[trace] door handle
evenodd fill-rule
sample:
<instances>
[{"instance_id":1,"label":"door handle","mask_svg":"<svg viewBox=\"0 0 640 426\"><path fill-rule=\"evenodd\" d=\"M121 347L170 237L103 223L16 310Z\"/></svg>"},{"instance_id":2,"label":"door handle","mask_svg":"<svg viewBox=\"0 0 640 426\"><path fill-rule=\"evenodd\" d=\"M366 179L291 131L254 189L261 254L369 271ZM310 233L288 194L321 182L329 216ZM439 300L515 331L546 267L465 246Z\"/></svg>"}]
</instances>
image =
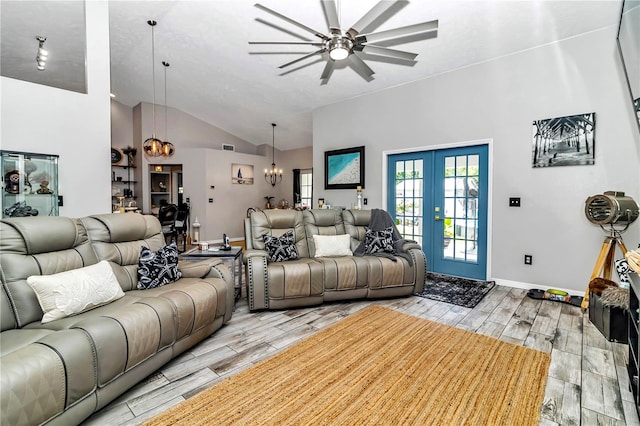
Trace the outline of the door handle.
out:
<instances>
[{"instance_id":1,"label":"door handle","mask_svg":"<svg viewBox=\"0 0 640 426\"><path fill-rule=\"evenodd\" d=\"M438 215L437 215L433 218L437 221L439 221L443 219Z\"/></svg>"}]
</instances>

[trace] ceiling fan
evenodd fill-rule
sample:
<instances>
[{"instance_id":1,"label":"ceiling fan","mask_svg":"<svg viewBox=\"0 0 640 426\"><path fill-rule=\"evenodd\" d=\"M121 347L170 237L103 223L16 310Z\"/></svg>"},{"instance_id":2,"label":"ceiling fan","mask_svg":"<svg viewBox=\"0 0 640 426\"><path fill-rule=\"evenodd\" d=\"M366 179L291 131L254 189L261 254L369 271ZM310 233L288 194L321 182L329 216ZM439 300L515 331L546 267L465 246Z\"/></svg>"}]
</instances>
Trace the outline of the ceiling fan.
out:
<instances>
[{"instance_id":1,"label":"ceiling fan","mask_svg":"<svg viewBox=\"0 0 640 426\"><path fill-rule=\"evenodd\" d=\"M320 32L267 7L256 3L256 7L312 34L321 40L314 41L276 41L248 42L252 45L309 45L319 47L319 49L278 67L282 69L317 55L321 55L328 60L321 75L322 84L327 84L337 62L343 61L367 81L372 81L374 72L364 61L360 54L376 56L401 62L413 62L418 54L388 48L374 43L382 43L386 45L397 43L408 37L429 36L433 37L437 36L438 20L430 21L378 32L362 33L377 27L386 14L395 14L398 9L392 10L399 4L407 4L405 0L381 0L346 31L341 30L336 0L321 0L329 28L328 35Z\"/></svg>"}]
</instances>

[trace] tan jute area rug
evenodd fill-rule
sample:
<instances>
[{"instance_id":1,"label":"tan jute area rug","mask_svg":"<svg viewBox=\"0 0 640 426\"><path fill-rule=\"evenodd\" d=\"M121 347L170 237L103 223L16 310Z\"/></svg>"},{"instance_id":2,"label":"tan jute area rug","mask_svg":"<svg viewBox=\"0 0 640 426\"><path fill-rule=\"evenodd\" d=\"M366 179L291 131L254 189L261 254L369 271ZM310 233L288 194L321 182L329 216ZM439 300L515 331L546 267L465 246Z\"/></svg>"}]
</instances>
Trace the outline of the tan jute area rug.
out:
<instances>
[{"instance_id":1,"label":"tan jute area rug","mask_svg":"<svg viewBox=\"0 0 640 426\"><path fill-rule=\"evenodd\" d=\"M151 425L389 425L403 424L426 425L538 425L550 360L549 354L408 315L373 305L294 345L276 355L225 380L161 414L146 424Z\"/></svg>"}]
</instances>

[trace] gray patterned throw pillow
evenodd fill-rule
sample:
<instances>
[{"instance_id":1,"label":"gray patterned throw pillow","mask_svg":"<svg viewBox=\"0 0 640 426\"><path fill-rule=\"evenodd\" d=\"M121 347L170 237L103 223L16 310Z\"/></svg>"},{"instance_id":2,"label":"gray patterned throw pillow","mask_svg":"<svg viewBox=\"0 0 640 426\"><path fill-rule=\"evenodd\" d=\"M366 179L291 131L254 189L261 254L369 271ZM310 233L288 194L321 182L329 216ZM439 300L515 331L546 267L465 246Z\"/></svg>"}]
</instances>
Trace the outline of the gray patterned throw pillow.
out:
<instances>
[{"instance_id":1,"label":"gray patterned throw pillow","mask_svg":"<svg viewBox=\"0 0 640 426\"><path fill-rule=\"evenodd\" d=\"M265 248L268 253L271 262L279 262L289 260L296 260L299 256L295 245L294 232L295 231L291 230L285 233L281 236L277 237L266 235L263 236L263 240L265 244Z\"/></svg>"},{"instance_id":2,"label":"gray patterned throw pillow","mask_svg":"<svg viewBox=\"0 0 640 426\"><path fill-rule=\"evenodd\" d=\"M393 227L388 227L381 231L374 231L368 228L367 227L364 241L365 247L365 254L371 254L383 252L388 253L393 253L395 252L393 244Z\"/></svg>"},{"instance_id":3,"label":"gray patterned throw pillow","mask_svg":"<svg viewBox=\"0 0 640 426\"><path fill-rule=\"evenodd\" d=\"M170 245L165 246L154 253L149 248L142 246L141 249L137 274L138 278L137 288L140 290L158 287L176 281L182 277L182 273L178 268L178 250L174 241Z\"/></svg>"}]
</instances>

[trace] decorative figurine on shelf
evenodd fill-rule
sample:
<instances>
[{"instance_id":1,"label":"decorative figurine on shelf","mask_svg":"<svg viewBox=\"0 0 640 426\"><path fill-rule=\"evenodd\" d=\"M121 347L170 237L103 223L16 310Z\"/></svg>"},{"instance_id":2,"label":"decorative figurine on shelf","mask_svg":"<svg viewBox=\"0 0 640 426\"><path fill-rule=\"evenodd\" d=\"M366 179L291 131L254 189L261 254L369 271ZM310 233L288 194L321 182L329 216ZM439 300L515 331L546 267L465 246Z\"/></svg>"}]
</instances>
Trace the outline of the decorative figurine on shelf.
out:
<instances>
[{"instance_id":1,"label":"decorative figurine on shelf","mask_svg":"<svg viewBox=\"0 0 640 426\"><path fill-rule=\"evenodd\" d=\"M129 146L127 148L122 150L122 151L127 157L128 162L127 165L131 167L135 167L135 157L137 153L137 149Z\"/></svg>"},{"instance_id":2,"label":"decorative figurine on shelf","mask_svg":"<svg viewBox=\"0 0 640 426\"><path fill-rule=\"evenodd\" d=\"M271 200L275 198L276 197L270 196L265 196L264 198L266 201L265 205L265 209L271 209L272 207Z\"/></svg>"},{"instance_id":3,"label":"decorative figurine on shelf","mask_svg":"<svg viewBox=\"0 0 640 426\"><path fill-rule=\"evenodd\" d=\"M40 182L40 188L36 191L38 195L39 194L53 194L53 192L49 187L48 189L49 181L45 180L44 180Z\"/></svg>"},{"instance_id":4,"label":"decorative figurine on shelf","mask_svg":"<svg viewBox=\"0 0 640 426\"><path fill-rule=\"evenodd\" d=\"M166 191L167 188L164 182L162 182L162 181L158 183L158 185L160 189L162 192Z\"/></svg>"},{"instance_id":5,"label":"decorative figurine on shelf","mask_svg":"<svg viewBox=\"0 0 640 426\"><path fill-rule=\"evenodd\" d=\"M33 208L30 206L26 205L26 202L17 202L10 207L4 210L4 214L9 217L19 217L36 216L40 213L38 210Z\"/></svg>"},{"instance_id":6,"label":"decorative figurine on shelf","mask_svg":"<svg viewBox=\"0 0 640 426\"><path fill-rule=\"evenodd\" d=\"M37 164L29 160L24 160L24 171L25 175L24 180L25 187L24 189L25 193L34 194L33 188L31 182L31 174L37 170Z\"/></svg>"},{"instance_id":7,"label":"decorative figurine on shelf","mask_svg":"<svg viewBox=\"0 0 640 426\"><path fill-rule=\"evenodd\" d=\"M4 175L5 191L11 194L18 194L20 191L19 187L20 181L20 172L17 170L13 170L8 172Z\"/></svg>"}]
</instances>

